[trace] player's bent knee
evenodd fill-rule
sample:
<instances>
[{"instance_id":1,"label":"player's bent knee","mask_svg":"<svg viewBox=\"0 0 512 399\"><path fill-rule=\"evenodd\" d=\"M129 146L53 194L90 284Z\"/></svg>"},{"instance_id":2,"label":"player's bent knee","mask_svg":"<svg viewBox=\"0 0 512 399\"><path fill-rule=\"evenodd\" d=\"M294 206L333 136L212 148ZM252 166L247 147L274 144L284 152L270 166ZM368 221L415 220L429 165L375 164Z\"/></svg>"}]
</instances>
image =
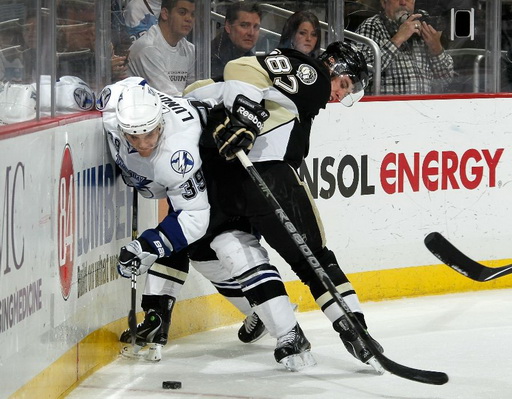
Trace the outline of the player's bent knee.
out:
<instances>
[{"instance_id":1,"label":"player's bent knee","mask_svg":"<svg viewBox=\"0 0 512 399\"><path fill-rule=\"evenodd\" d=\"M192 260L191 263L194 268L207 279L213 282L220 282L232 279L232 277L229 272L225 269L221 267L219 260L203 261L198 261Z\"/></svg>"},{"instance_id":2,"label":"player's bent knee","mask_svg":"<svg viewBox=\"0 0 512 399\"><path fill-rule=\"evenodd\" d=\"M219 235L211 242L211 247L215 252L221 263L223 268L226 268L231 276L241 275L248 270L253 265L257 265L269 263L269 259L267 251L261 246L259 240L252 234L238 230L232 230Z\"/></svg>"}]
</instances>

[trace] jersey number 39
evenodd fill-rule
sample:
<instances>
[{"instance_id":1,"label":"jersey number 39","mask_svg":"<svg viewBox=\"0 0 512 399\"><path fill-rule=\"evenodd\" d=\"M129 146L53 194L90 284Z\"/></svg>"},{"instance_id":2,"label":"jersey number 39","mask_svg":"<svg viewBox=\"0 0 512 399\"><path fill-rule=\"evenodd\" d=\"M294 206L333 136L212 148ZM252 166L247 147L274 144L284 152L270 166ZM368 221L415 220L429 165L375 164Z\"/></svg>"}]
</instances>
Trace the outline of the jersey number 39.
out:
<instances>
[{"instance_id":1,"label":"jersey number 39","mask_svg":"<svg viewBox=\"0 0 512 399\"><path fill-rule=\"evenodd\" d=\"M198 192L202 192L206 190L206 185L202 171L201 169L194 173L193 177L189 179L179 187L183 189L182 193L183 199L190 200L196 197Z\"/></svg>"}]
</instances>

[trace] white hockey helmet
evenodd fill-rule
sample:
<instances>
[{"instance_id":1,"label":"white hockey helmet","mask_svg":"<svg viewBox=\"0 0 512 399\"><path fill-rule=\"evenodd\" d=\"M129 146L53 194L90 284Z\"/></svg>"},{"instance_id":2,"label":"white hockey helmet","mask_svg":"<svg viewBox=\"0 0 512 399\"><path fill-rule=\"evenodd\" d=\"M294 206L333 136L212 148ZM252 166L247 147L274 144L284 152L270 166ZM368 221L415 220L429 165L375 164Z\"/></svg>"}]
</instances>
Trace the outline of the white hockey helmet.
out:
<instances>
[{"instance_id":1,"label":"white hockey helmet","mask_svg":"<svg viewBox=\"0 0 512 399\"><path fill-rule=\"evenodd\" d=\"M162 124L162 104L160 98L156 92L147 85L135 85L124 89L119 98L116 109L116 114L119 128L124 134L137 135L149 133Z\"/></svg>"},{"instance_id":2,"label":"white hockey helmet","mask_svg":"<svg viewBox=\"0 0 512 399\"><path fill-rule=\"evenodd\" d=\"M36 118L36 91L35 84L18 84L8 82L4 84L0 83L0 125L9 124L32 120Z\"/></svg>"}]
</instances>

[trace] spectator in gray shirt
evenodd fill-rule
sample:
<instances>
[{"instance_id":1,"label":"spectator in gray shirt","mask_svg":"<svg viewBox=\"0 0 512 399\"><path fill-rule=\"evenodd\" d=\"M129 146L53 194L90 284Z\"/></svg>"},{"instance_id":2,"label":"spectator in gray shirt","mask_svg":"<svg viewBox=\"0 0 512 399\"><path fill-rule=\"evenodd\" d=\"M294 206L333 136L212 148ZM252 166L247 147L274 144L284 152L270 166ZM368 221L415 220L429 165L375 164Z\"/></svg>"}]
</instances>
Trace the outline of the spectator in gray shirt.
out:
<instances>
[{"instance_id":1,"label":"spectator in gray shirt","mask_svg":"<svg viewBox=\"0 0 512 399\"><path fill-rule=\"evenodd\" d=\"M130 48L128 59L128 67L130 76L139 76L145 78L150 86L169 95L176 96L181 96L184 88L195 80L195 46L187 40L186 36L190 33L194 25L195 15L195 5L194 0L163 0L158 24L151 27L146 34L135 41Z\"/></svg>"}]
</instances>

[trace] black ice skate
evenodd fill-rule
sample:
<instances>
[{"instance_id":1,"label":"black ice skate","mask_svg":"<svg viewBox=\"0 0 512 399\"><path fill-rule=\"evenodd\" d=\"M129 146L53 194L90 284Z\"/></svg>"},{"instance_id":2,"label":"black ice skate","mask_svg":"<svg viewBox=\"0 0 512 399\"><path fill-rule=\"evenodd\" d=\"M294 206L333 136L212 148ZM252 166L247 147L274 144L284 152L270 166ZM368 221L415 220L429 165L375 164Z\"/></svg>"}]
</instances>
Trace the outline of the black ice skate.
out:
<instances>
[{"instance_id":1,"label":"black ice skate","mask_svg":"<svg viewBox=\"0 0 512 399\"><path fill-rule=\"evenodd\" d=\"M309 342L298 324L289 332L278 338L277 344L274 353L275 358L277 362L283 364L285 368L291 371L298 371L306 367L316 365L316 361L310 352L311 346L310 342Z\"/></svg>"},{"instance_id":2,"label":"black ice skate","mask_svg":"<svg viewBox=\"0 0 512 399\"><path fill-rule=\"evenodd\" d=\"M238 332L238 337L241 342L248 343L252 343L260 339L267 334L267 330L265 326L261 320L254 311L251 315L247 316L243 323Z\"/></svg>"},{"instance_id":3,"label":"black ice skate","mask_svg":"<svg viewBox=\"0 0 512 399\"><path fill-rule=\"evenodd\" d=\"M373 355L358 338L356 332L349 325L345 316L343 316L333 323L334 329L338 332L341 339L348 352L357 359L364 363L369 365L375 369L379 374L383 374L384 370L380 364L376 360ZM380 352L383 353L384 351L383 347L374 339L370 336L371 340ZM362 326L366 325L363 321Z\"/></svg>"},{"instance_id":4,"label":"black ice skate","mask_svg":"<svg viewBox=\"0 0 512 399\"><path fill-rule=\"evenodd\" d=\"M143 357L149 361L161 361L161 347L167 343L167 336L168 326L164 326L161 316L153 309L150 309L146 312L144 322L137 324L137 329L135 345L132 347L128 346L124 346L121 351L121 354L126 357L133 358L139 358ZM132 343L129 328L121 333L120 340L121 342ZM149 344L147 353L142 353L139 351Z\"/></svg>"}]
</instances>

